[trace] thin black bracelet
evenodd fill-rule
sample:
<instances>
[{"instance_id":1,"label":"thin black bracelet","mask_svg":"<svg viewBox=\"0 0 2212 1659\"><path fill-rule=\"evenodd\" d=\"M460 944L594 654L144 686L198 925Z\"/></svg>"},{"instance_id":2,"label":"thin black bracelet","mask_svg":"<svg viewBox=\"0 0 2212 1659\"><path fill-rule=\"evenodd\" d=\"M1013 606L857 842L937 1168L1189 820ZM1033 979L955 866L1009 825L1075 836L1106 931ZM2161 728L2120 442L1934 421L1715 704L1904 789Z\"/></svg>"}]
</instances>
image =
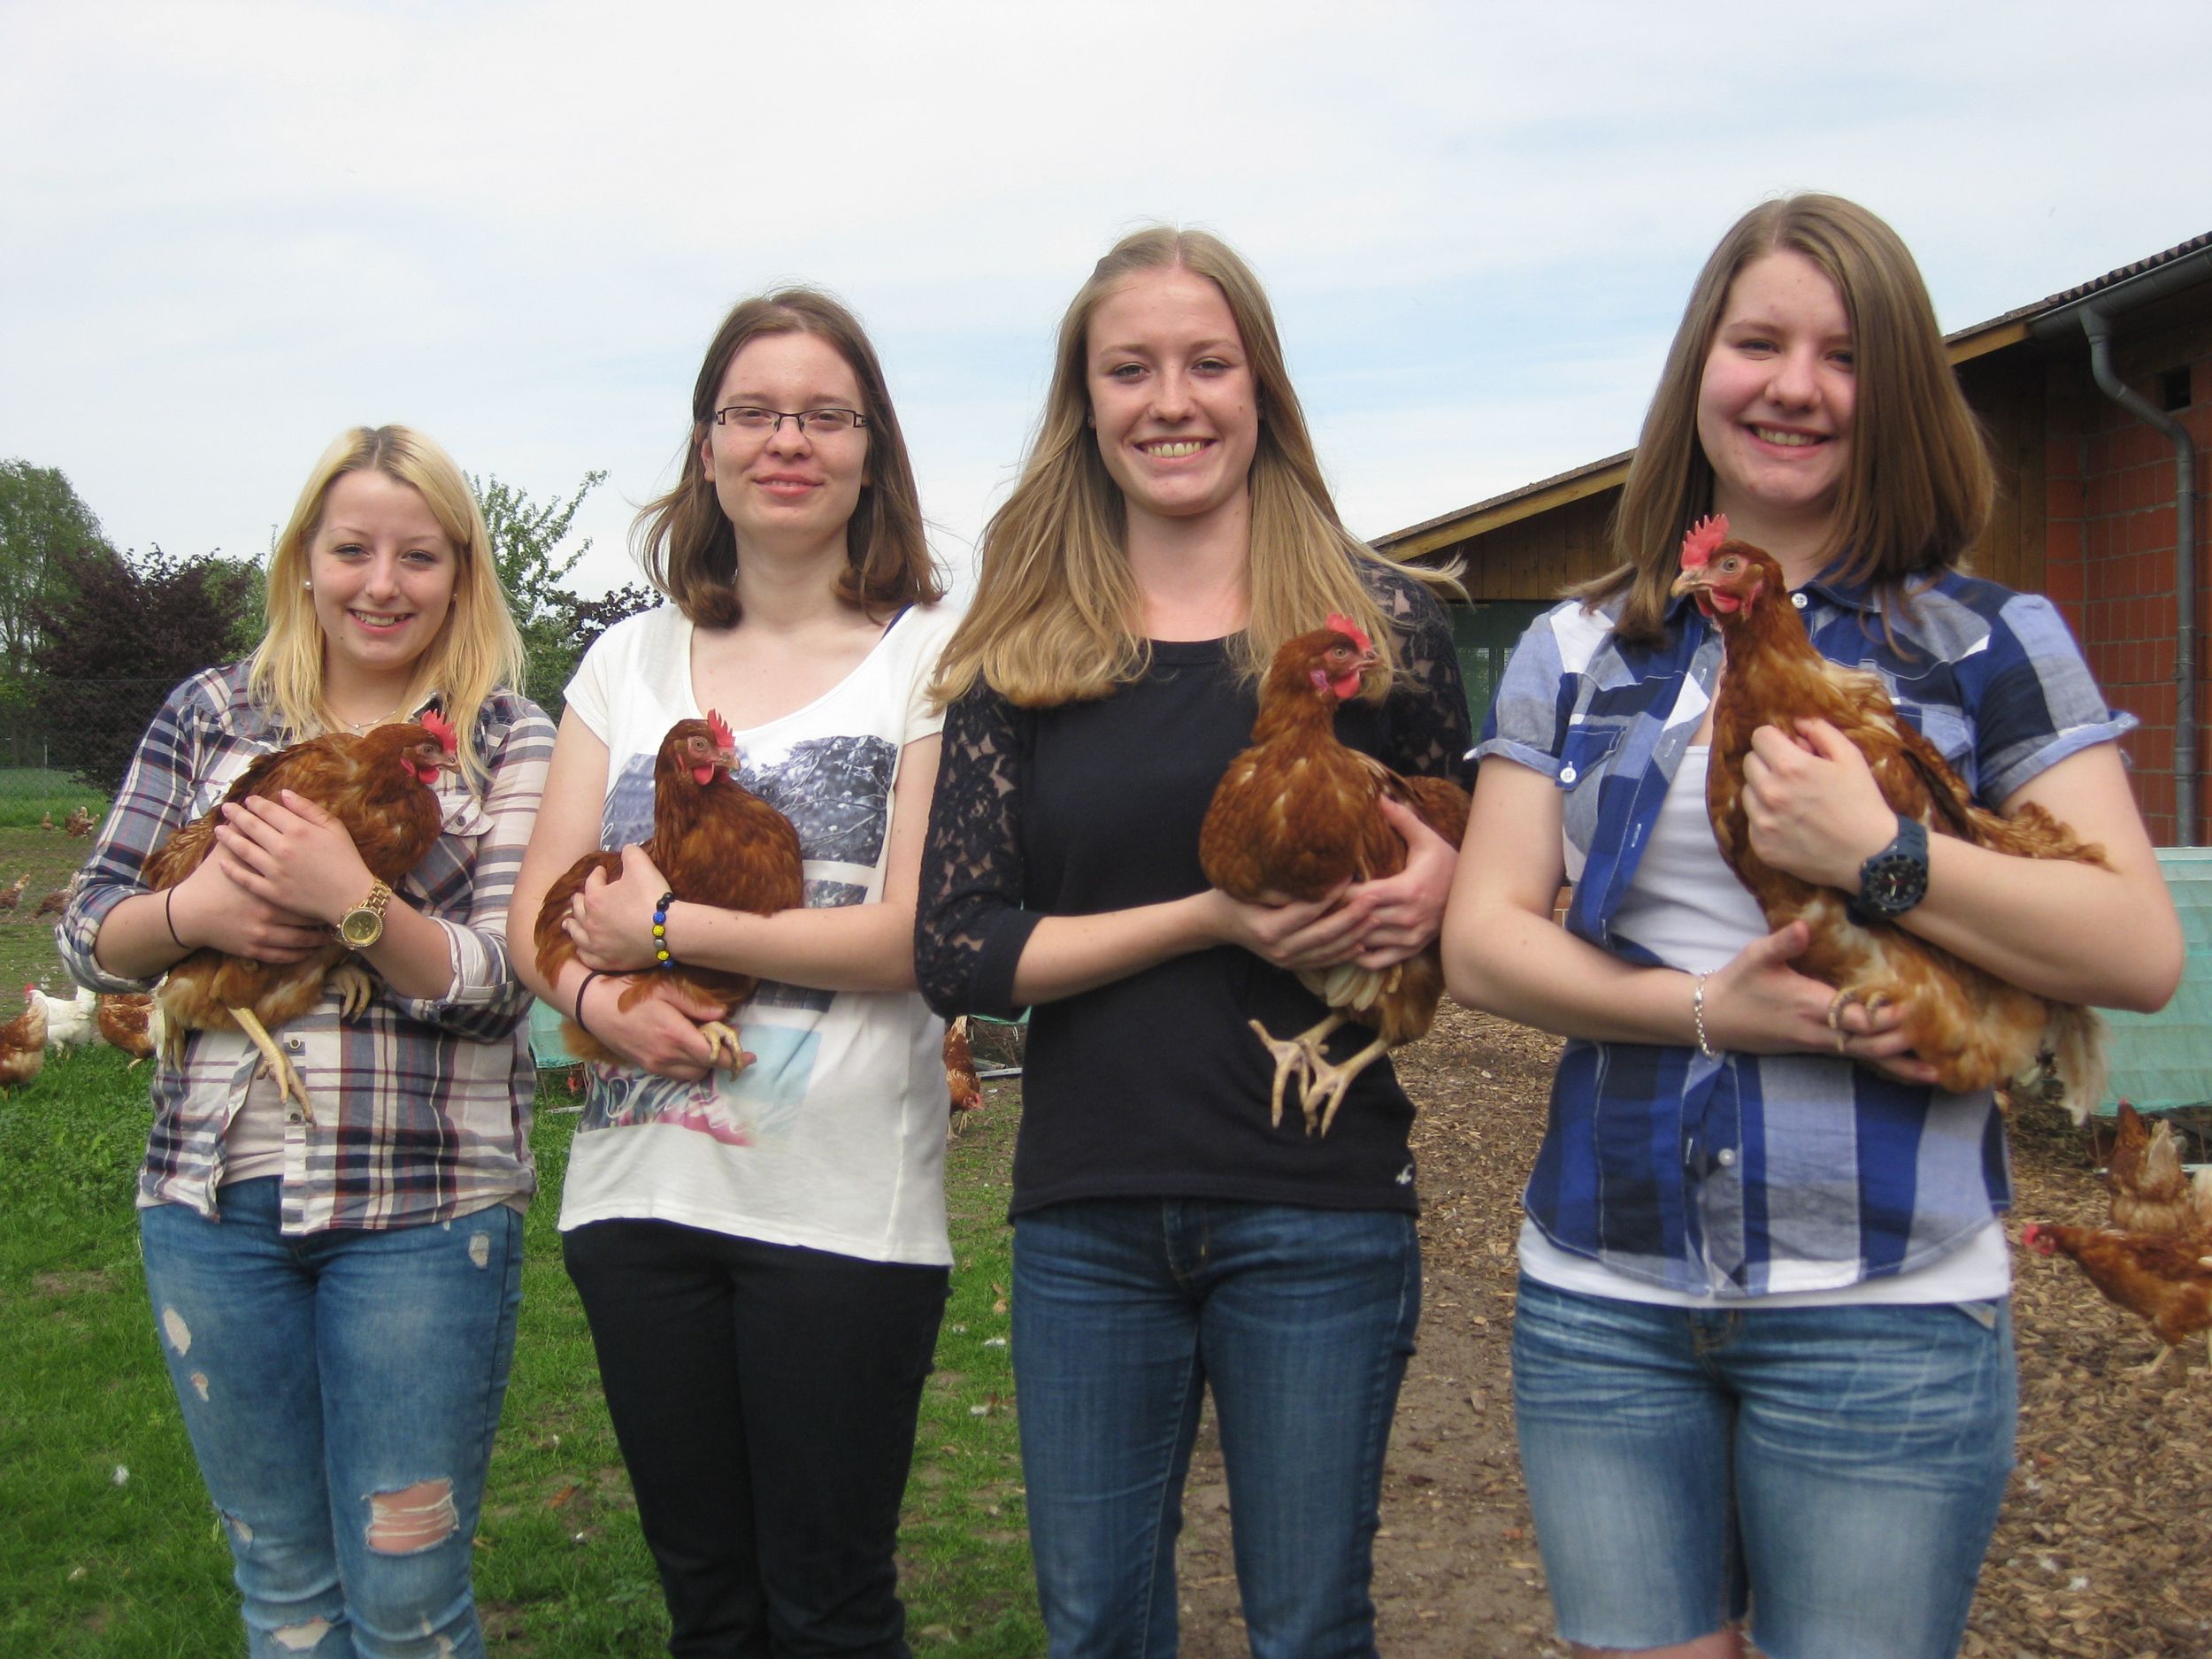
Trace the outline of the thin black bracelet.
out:
<instances>
[{"instance_id":1,"label":"thin black bracelet","mask_svg":"<svg viewBox=\"0 0 2212 1659\"><path fill-rule=\"evenodd\" d=\"M173 941L180 950L186 949L173 926L173 906L174 887L165 889L165 921Z\"/></svg>"},{"instance_id":2,"label":"thin black bracelet","mask_svg":"<svg viewBox=\"0 0 2212 1659\"><path fill-rule=\"evenodd\" d=\"M671 890L663 895L656 906L653 916L652 934L655 943L656 964L662 969L671 969L677 964L667 945L665 930L669 910L676 900L674 892Z\"/></svg>"},{"instance_id":3,"label":"thin black bracelet","mask_svg":"<svg viewBox=\"0 0 2212 1659\"><path fill-rule=\"evenodd\" d=\"M574 1022L580 1029L589 1034L589 1029L581 1012L582 1001L590 983L601 977L606 977L610 972L588 970L585 978L580 984L574 999L573 1014Z\"/></svg>"}]
</instances>

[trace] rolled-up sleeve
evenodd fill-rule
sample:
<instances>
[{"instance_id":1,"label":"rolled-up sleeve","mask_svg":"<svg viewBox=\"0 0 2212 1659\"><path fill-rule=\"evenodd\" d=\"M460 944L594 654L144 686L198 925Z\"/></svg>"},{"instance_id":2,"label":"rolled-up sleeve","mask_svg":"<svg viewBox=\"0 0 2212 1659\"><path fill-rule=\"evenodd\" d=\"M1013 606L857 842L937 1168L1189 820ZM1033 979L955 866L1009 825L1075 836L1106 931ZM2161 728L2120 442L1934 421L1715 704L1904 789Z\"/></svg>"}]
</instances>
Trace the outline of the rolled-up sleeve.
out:
<instances>
[{"instance_id":1,"label":"rolled-up sleeve","mask_svg":"<svg viewBox=\"0 0 2212 1659\"><path fill-rule=\"evenodd\" d=\"M515 882L541 802L553 748L554 728L545 715L528 701L503 693L484 733L488 779L481 807L481 828L470 849L451 845L459 839L449 831L437 870L419 868L419 877L426 876L426 913L447 933L454 978L447 995L437 999L392 998L409 1017L466 1037L486 1041L507 1035L526 1011L533 995L516 977L510 946L510 905Z\"/></svg>"},{"instance_id":2,"label":"rolled-up sleeve","mask_svg":"<svg viewBox=\"0 0 2212 1659\"><path fill-rule=\"evenodd\" d=\"M105 972L96 958L96 941L105 918L123 901L148 890L142 872L147 858L188 820L201 737L211 714L207 675L180 684L157 712L141 741L113 804L103 822L91 856L74 879L55 932L58 949L71 976L79 984L107 994L149 991L158 978L133 979Z\"/></svg>"}]
</instances>

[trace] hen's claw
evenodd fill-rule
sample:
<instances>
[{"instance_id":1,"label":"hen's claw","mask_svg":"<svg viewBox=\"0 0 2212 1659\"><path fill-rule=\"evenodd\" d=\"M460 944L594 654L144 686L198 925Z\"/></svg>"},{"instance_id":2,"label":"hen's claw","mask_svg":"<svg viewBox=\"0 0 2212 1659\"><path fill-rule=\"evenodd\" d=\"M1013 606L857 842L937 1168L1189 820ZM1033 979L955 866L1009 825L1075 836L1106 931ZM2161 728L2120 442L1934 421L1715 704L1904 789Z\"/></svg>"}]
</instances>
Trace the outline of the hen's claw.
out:
<instances>
[{"instance_id":1,"label":"hen's claw","mask_svg":"<svg viewBox=\"0 0 2212 1659\"><path fill-rule=\"evenodd\" d=\"M373 997L375 981L368 971L349 959L333 968L326 977L326 984L337 989L341 998L341 1018L349 1021L356 1019L365 1011Z\"/></svg>"},{"instance_id":2,"label":"hen's claw","mask_svg":"<svg viewBox=\"0 0 2212 1659\"><path fill-rule=\"evenodd\" d=\"M1327 1066L1323 1048L1327 1036L1346 1021L1343 1015L1334 1013L1307 1031L1287 1039L1275 1039L1261 1022L1254 1018L1248 1023L1274 1058L1275 1067L1271 1094L1271 1125L1280 1126L1286 1086L1294 1071L1299 1076L1302 1097L1317 1071ZM1307 1113L1310 1128L1312 1114L1309 1106Z\"/></svg>"},{"instance_id":3,"label":"hen's claw","mask_svg":"<svg viewBox=\"0 0 2212 1659\"><path fill-rule=\"evenodd\" d=\"M699 1027L710 1047L710 1065L738 1074L754 1064L757 1057L744 1051L737 1030L721 1021L710 1021Z\"/></svg>"},{"instance_id":4,"label":"hen's claw","mask_svg":"<svg viewBox=\"0 0 2212 1659\"><path fill-rule=\"evenodd\" d=\"M227 1009L241 1030L261 1052L267 1072L278 1087L280 1101L296 1097L303 1120L310 1124L316 1122L313 1109L302 1080L250 1007L232 1007Z\"/></svg>"}]
</instances>

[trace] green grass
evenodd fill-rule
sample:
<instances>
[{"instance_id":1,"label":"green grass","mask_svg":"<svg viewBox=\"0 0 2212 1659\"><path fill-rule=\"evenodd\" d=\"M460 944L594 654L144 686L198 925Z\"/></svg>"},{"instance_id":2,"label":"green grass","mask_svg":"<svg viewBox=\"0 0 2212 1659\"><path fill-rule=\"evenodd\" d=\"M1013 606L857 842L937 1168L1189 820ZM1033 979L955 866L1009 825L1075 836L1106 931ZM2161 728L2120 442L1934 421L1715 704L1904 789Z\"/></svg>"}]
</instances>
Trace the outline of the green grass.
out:
<instances>
[{"instance_id":1,"label":"green grass","mask_svg":"<svg viewBox=\"0 0 2212 1659\"><path fill-rule=\"evenodd\" d=\"M158 1659L236 1654L242 1645L227 1557L191 1458L156 1346L137 1257L131 1193L148 1122L145 1076L110 1049L57 1054L35 1081L0 1101L0 1652L65 1659ZM476 1586L494 1653L537 1659L662 1654L665 1617L600 1393L586 1325L558 1259L556 1202L575 1117L550 1110L570 1099L556 1080L542 1089L535 1143L544 1189L527 1225L524 1304L513 1374L480 1529ZM916 1651L953 1659L1012 1659L1043 1650L1029 1573L1004 1308L1010 1259L1003 1218L1015 1104L1002 1084L983 1121L953 1146L947 1163L956 1262L952 1300L926 1402L902 1534L902 1571Z\"/></svg>"},{"instance_id":2,"label":"green grass","mask_svg":"<svg viewBox=\"0 0 2212 1659\"><path fill-rule=\"evenodd\" d=\"M103 793L73 780L68 773L54 769L27 767L0 767L0 827L38 827L43 816L50 814L57 826L64 821L71 809L81 806L94 814L104 813L110 799Z\"/></svg>"},{"instance_id":3,"label":"green grass","mask_svg":"<svg viewBox=\"0 0 2212 1659\"><path fill-rule=\"evenodd\" d=\"M39 828L35 812L27 826L0 827L0 889L10 888L19 876L29 878L13 908L0 909L0 1019L12 1018L20 1006L17 998L24 983L34 982L66 1000L74 991L54 946L52 929L57 917L33 915L42 899L56 889L65 887L92 849L92 841Z\"/></svg>"}]
</instances>

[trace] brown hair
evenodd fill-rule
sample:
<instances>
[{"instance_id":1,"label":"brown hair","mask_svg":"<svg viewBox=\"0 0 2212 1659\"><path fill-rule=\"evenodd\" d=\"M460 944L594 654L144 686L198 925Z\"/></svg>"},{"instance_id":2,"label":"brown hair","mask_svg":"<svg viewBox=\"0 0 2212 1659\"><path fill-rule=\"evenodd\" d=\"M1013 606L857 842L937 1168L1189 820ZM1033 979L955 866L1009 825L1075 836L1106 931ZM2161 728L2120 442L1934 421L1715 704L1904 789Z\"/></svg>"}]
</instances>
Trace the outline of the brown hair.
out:
<instances>
[{"instance_id":1,"label":"brown hair","mask_svg":"<svg viewBox=\"0 0 2212 1659\"><path fill-rule=\"evenodd\" d=\"M435 693L458 735L461 758L473 779L485 775L473 733L482 703L498 688L519 689L526 663L523 642L509 610L480 509L462 472L444 449L426 435L404 426L353 428L335 438L316 463L273 550L267 572L266 632L249 662L249 698L296 733L341 729L324 700L324 638L306 583L309 551L334 484L348 473L374 470L416 490L457 553L454 603L415 663L403 711L411 713Z\"/></svg>"},{"instance_id":2,"label":"brown hair","mask_svg":"<svg viewBox=\"0 0 2212 1659\"><path fill-rule=\"evenodd\" d=\"M1628 592L1617 631L1624 639L1648 641L1662 635L1681 537L1712 505L1714 474L1696 435L1696 409L1705 365L1734 280L1749 265L1771 252L1794 252L1810 260L1835 286L1852 328L1856 388L1850 459L1821 556L1844 580L1889 582L1957 562L1986 523L1995 487L1981 431L1957 384L1920 272L1895 231L1862 206L1830 195L1805 194L1762 204L1740 218L1717 246L1696 280L1650 405L1611 531L1619 568L1573 591L1590 604Z\"/></svg>"},{"instance_id":3,"label":"brown hair","mask_svg":"<svg viewBox=\"0 0 2212 1659\"><path fill-rule=\"evenodd\" d=\"M1361 566L1388 563L1344 528L1322 476L1263 289L1249 266L1219 238L1202 231L1154 226L1126 235L1101 259L1063 316L1044 411L1014 490L984 530L976 595L945 652L932 692L948 703L981 677L1000 695L1020 706L1047 706L1101 696L1145 672L1150 648L1135 626L1141 611L1125 550L1125 505L1088 425L1088 329L1097 308L1124 282L1142 273L1179 268L1210 280L1221 292L1238 329L1257 394L1258 434L1248 484L1251 503L1248 627L1229 646L1239 675L1256 683L1278 647L1334 611L1353 618L1386 653L1391 634L1359 574Z\"/></svg>"},{"instance_id":4,"label":"brown hair","mask_svg":"<svg viewBox=\"0 0 2212 1659\"><path fill-rule=\"evenodd\" d=\"M735 590L738 553L733 530L705 472L701 451L723 379L737 354L757 337L803 333L821 339L837 351L855 374L867 425L868 456L863 487L847 532L848 563L835 589L841 603L870 614L887 612L910 603L934 602L944 591L929 551L910 461L879 360L857 318L828 293L795 286L740 302L726 317L710 344L694 387L691 423L676 486L641 509L635 522L645 573L696 626L729 627L742 615Z\"/></svg>"}]
</instances>

